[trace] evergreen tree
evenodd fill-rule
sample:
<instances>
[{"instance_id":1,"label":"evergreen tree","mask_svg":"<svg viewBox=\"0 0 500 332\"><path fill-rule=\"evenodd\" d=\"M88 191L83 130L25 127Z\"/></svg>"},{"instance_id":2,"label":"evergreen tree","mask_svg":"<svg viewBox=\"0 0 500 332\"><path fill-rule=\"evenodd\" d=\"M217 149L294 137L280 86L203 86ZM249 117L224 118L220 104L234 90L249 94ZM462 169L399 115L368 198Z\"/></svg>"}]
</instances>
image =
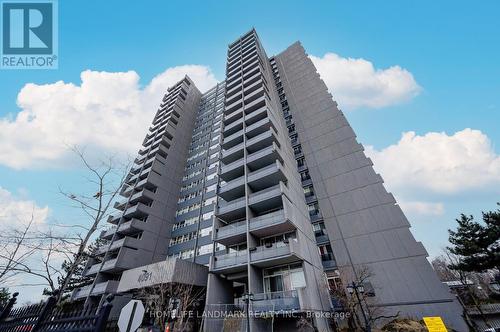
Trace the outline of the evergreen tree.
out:
<instances>
[{"instance_id":1,"label":"evergreen tree","mask_svg":"<svg viewBox=\"0 0 500 332\"><path fill-rule=\"evenodd\" d=\"M500 273L500 208L495 211L483 212L482 217L485 224L485 231L482 238L481 242L481 246L485 248L485 257L483 267L485 270L492 269L497 269ZM500 202L496 204L500 206Z\"/></svg>"},{"instance_id":2,"label":"evergreen tree","mask_svg":"<svg viewBox=\"0 0 500 332\"><path fill-rule=\"evenodd\" d=\"M97 238L94 242L90 244L88 248L83 253L82 259L78 265L75 269L62 296L65 298L70 295L73 290L92 284L93 278L89 276L84 276L83 273L89 259L94 257L97 249L107 241L100 238ZM64 271L64 276L68 274L74 261L66 259L63 262L61 266L62 271ZM58 277L59 290L63 285L64 281L63 277ZM44 289L44 295L51 295L50 289Z\"/></svg>"},{"instance_id":3,"label":"evergreen tree","mask_svg":"<svg viewBox=\"0 0 500 332\"><path fill-rule=\"evenodd\" d=\"M461 257L458 262L450 264L450 268L457 270L469 272L482 272L487 270L500 268L500 209L482 213L483 224L476 222L472 215L468 216L461 214L460 218L455 220L459 223L456 231L449 230L449 241L453 246L449 247L450 252Z\"/></svg>"},{"instance_id":4,"label":"evergreen tree","mask_svg":"<svg viewBox=\"0 0 500 332\"><path fill-rule=\"evenodd\" d=\"M9 288L2 287L4 288L0 288L0 308L3 308L7 304L11 297L11 295L8 289Z\"/></svg>"}]
</instances>

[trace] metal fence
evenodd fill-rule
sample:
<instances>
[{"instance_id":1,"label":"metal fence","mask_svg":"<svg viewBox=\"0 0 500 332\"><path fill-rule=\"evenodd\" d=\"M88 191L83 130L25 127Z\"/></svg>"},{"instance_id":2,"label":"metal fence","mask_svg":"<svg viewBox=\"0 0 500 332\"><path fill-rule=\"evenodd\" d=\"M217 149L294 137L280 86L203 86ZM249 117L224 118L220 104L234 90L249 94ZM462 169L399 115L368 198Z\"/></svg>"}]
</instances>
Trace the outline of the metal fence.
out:
<instances>
[{"instance_id":1,"label":"metal fence","mask_svg":"<svg viewBox=\"0 0 500 332\"><path fill-rule=\"evenodd\" d=\"M108 296L104 304L101 308L91 307L85 309L81 306L70 308L60 308L56 306L57 301L55 296L51 296L44 302L36 304L13 308L15 304L18 293L14 293L12 297L0 313L0 332L22 332L26 331L35 332L104 332L106 325L112 306L111 302L114 297Z\"/></svg>"}]
</instances>

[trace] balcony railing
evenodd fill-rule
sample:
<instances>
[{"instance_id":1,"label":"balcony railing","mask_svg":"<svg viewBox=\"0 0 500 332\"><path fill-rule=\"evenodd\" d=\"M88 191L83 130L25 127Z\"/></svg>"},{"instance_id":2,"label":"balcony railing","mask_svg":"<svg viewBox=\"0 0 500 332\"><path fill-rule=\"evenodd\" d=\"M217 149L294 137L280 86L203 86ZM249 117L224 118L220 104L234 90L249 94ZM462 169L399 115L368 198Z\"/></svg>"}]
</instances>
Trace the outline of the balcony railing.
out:
<instances>
[{"instance_id":1,"label":"balcony railing","mask_svg":"<svg viewBox=\"0 0 500 332\"><path fill-rule=\"evenodd\" d=\"M92 291L92 295L99 295L105 293L115 293L117 289L119 282L118 280L110 280L104 282L98 283L95 285ZM75 290L72 295L73 300L85 297L89 295L92 287L92 285L88 285Z\"/></svg>"},{"instance_id":2,"label":"balcony railing","mask_svg":"<svg viewBox=\"0 0 500 332\"><path fill-rule=\"evenodd\" d=\"M299 296L297 290L289 290L285 291L273 292L254 294L253 299L250 303L250 309L254 312L265 312L288 311L293 311L300 310L300 305ZM234 304L240 306L244 306L246 301L242 298L234 298Z\"/></svg>"},{"instance_id":3,"label":"balcony railing","mask_svg":"<svg viewBox=\"0 0 500 332\"><path fill-rule=\"evenodd\" d=\"M293 245L289 244L298 242L296 240L290 239L289 243L279 242L272 244L272 246L263 246L257 247L253 250L251 250L250 254L251 262L254 262L264 260L268 260L273 258L277 258L282 256L286 256L294 253Z\"/></svg>"},{"instance_id":4,"label":"balcony railing","mask_svg":"<svg viewBox=\"0 0 500 332\"><path fill-rule=\"evenodd\" d=\"M216 269L228 267L245 264L247 261L247 250L242 250L237 252L216 256L214 256L214 268Z\"/></svg>"}]
</instances>

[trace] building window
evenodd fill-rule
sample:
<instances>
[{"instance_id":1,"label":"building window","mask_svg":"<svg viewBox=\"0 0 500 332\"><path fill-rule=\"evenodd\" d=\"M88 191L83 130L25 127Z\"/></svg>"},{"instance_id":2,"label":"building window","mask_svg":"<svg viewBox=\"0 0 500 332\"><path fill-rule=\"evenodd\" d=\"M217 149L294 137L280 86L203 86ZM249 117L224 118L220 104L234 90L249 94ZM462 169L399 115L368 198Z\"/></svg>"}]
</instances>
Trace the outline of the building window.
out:
<instances>
[{"instance_id":1,"label":"building window","mask_svg":"<svg viewBox=\"0 0 500 332\"><path fill-rule=\"evenodd\" d=\"M211 226L206 228L200 229L199 232L199 237L209 236L211 234L212 230Z\"/></svg>"},{"instance_id":2,"label":"building window","mask_svg":"<svg viewBox=\"0 0 500 332\"><path fill-rule=\"evenodd\" d=\"M211 169L216 168L219 164L218 160L217 162L212 163L209 165L209 169Z\"/></svg>"},{"instance_id":3,"label":"building window","mask_svg":"<svg viewBox=\"0 0 500 332\"><path fill-rule=\"evenodd\" d=\"M180 256L182 259L186 259L190 258L194 256L194 251L193 249L189 249L189 250L182 251L180 254Z\"/></svg>"},{"instance_id":4,"label":"building window","mask_svg":"<svg viewBox=\"0 0 500 332\"><path fill-rule=\"evenodd\" d=\"M316 237L328 234L326 232L326 231L325 227L324 222L318 222L320 223L316 223L312 224L313 230L314 233Z\"/></svg>"},{"instance_id":5,"label":"building window","mask_svg":"<svg viewBox=\"0 0 500 332\"><path fill-rule=\"evenodd\" d=\"M331 247L328 243L327 245L322 245L318 246L318 248L322 261L330 261L334 260L333 252Z\"/></svg>"},{"instance_id":6,"label":"building window","mask_svg":"<svg viewBox=\"0 0 500 332\"><path fill-rule=\"evenodd\" d=\"M214 214L214 212L212 211L210 212L205 213L202 215L202 219L204 220L208 220L211 219Z\"/></svg>"},{"instance_id":7,"label":"building window","mask_svg":"<svg viewBox=\"0 0 500 332\"><path fill-rule=\"evenodd\" d=\"M217 177L217 173L213 173L213 174L208 175L206 178L207 181L211 180Z\"/></svg>"},{"instance_id":8,"label":"building window","mask_svg":"<svg viewBox=\"0 0 500 332\"><path fill-rule=\"evenodd\" d=\"M204 206L207 206L215 203L217 198L215 196L210 198L209 198L204 201Z\"/></svg>"},{"instance_id":9,"label":"building window","mask_svg":"<svg viewBox=\"0 0 500 332\"><path fill-rule=\"evenodd\" d=\"M304 181L309 180L311 178L308 170L305 171L300 173L301 177L301 180Z\"/></svg>"},{"instance_id":10,"label":"building window","mask_svg":"<svg viewBox=\"0 0 500 332\"><path fill-rule=\"evenodd\" d=\"M314 203L309 205L308 204L309 215L312 216L319 215L319 206L317 202Z\"/></svg>"},{"instance_id":11,"label":"building window","mask_svg":"<svg viewBox=\"0 0 500 332\"><path fill-rule=\"evenodd\" d=\"M212 184L214 185L211 185L205 188L205 192L208 193L208 192L216 190L217 186L217 184Z\"/></svg>"},{"instance_id":12,"label":"building window","mask_svg":"<svg viewBox=\"0 0 500 332\"><path fill-rule=\"evenodd\" d=\"M329 290L332 291L343 291L342 280L341 282L340 274L338 270L336 270L331 273L327 274L327 278Z\"/></svg>"},{"instance_id":13,"label":"building window","mask_svg":"<svg viewBox=\"0 0 500 332\"><path fill-rule=\"evenodd\" d=\"M294 290L298 288L306 287L306 281L302 265L300 264L296 264L292 265L287 265L275 268L266 269L263 271L264 277L264 289L266 293L271 293L287 291Z\"/></svg>"},{"instance_id":14,"label":"building window","mask_svg":"<svg viewBox=\"0 0 500 332\"><path fill-rule=\"evenodd\" d=\"M309 197L314 196L314 191L313 186L309 186L307 187L303 188L305 197Z\"/></svg>"},{"instance_id":15,"label":"building window","mask_svg":"<svg viewBox=\"0 0 500 332\"><path fill-rule=\"evenodd\" d=\"M198 255L210 254L212 250L212 244L208 244L206 245L205 245L198 247Z\"/></svg>"}]
</instances>

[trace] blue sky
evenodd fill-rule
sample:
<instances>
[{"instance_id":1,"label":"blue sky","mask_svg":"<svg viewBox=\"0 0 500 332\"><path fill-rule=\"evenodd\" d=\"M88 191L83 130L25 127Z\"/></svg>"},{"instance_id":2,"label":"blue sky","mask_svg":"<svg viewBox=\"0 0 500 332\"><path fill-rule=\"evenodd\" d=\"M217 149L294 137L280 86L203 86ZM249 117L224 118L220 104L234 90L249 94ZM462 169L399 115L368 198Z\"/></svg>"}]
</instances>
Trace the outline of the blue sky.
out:
<instances>
[{"instance_id":1,"label":"blue sky","mask_svg":"<svg viewBox=\"0 0 500 332\"><path fill-rule=\"evenodd\" d=\"M252 27L256 28L269 55L278 53L297 40L326 67L321 73L363 144L367 145L376 168L386 180L389 188L401 202L417 239L424 242L431 255L436 255L446 243L447 232L460 212L477 214L482 209L493 209L500 198L500 158L498 154L500 110L500 25L498 18L500 3L496 1L322 1L251 1L209 1L203 2L167 1L59 1L59 70L0 71L0 130L3 122L10 131L0 132L0 186L4 191L0 198L0 206L16 201L33 202L40 208L49 207L48 219L66 222L80 218L60 197L57 186L78 190L84 186L80 176L82 172L67 157L30 159L27 154L52 151L45 134L28 138L38 127L16 127L16 116L21 110L15 99L26 84L50 84L50 90L28 90L22 99L30 108L46 94L55 93L57 80L80 86L82 72L86 70L112 73L134 71L138 76L139 90L148 87L153 78L171 68L186 65L200 65L210 68L204 82L224 79L226 45ZM383 85L379 90L364 86L360 89L349 77L338 83L334 69L346 62L353 71L362 63L353 59L368 61L374 68L371 78L396 66L407 74L402 82L413 83L414 90L375 106L363 100L368 95L385 91ZM359 102L354 105L342 102L347 98L334 88L347 90ZM341 59L332 65L325 58L326 53L334 53ZM16 166L5 160L9 159L28 158ZM27 134L26 142L12 137L18 132ZM400 142L403 132L416 132L406 141ZM78 130L83 132L95 129L83 122ZM69 95L57 94L61 106ZM31 145L29 149L11 149L23 144ZM170 82L171 77L163 77L159 82ZM146 102L156 106L159 99ZM150 99L158 94L144 94ZM399 151L413 151L409 156ZM44 130L57 132L57 127ZM100 145L93 140L89 146Z\"/></svg>"}]
</instances>

